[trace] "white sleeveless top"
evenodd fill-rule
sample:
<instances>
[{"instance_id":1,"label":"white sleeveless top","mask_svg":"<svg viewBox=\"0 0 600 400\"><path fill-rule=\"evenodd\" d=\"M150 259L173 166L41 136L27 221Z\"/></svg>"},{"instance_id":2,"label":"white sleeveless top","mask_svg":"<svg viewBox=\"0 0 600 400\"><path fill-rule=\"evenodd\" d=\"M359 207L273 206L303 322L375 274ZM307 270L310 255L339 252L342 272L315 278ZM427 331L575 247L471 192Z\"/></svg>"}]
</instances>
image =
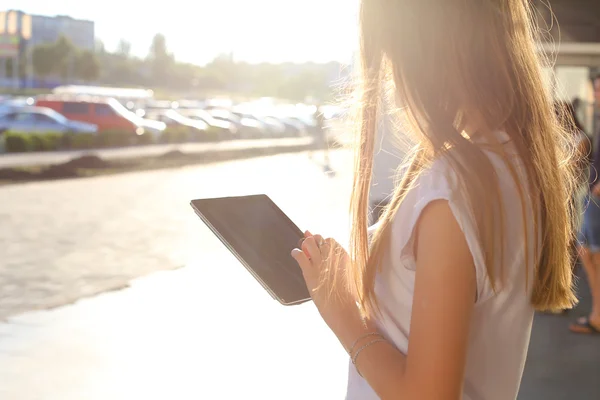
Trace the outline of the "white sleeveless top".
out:
<instances>
[{"instance_id":1,"label":"white sleeveless top","mask_svg":"<svg viewBox=\"0 0 600 400\"><path fill-rule=\"evenodd\" d=\"M526 209L527 241L524 236L522 208L517 188L504 162L495 153L487 152L489 159L497 170L505 217L504 268L506 279L495 295L488 279L482 250L476 240L472 212L467 208L464 194L457 191L454 184L456 177L443 160L438 160L419 177L414 188L408 193L392 223L392 247L384 257L384 265L376 280L375 288L383 317L377 323L381 333L403 353L407 354L410 341L410 325L416 265L410 244L412 232L421 212L429 202L439 199L447 200L454 215L464 233L475 263L477 282L477 298L471 324L463 396L463 400L509 400L517 397L528 348L534 312L530 303L531 283L527 289L526 277L529 272L529 283L533 278L534 242L532 207ZM346 400L374 400L378 397L350 362L347 395ZM515 156L514 165L522 185L526 188L525 172ZM525 251L525 242L529 245L529 251ZM531 258L526 264L526 253Z\"/></svg>"}]
</instances>

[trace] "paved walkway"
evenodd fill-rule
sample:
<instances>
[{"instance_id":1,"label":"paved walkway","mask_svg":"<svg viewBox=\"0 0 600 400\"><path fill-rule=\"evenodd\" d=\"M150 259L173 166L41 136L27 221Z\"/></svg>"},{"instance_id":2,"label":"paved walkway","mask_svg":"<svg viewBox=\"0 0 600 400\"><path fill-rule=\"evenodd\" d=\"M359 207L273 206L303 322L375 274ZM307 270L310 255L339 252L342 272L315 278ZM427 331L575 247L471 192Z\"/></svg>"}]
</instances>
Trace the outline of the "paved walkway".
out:
<instances>
[{"instance_id":1,"label":"paved walkway","mask_svg":"<svg viewBox=\"0 0 600 400\"><path fill-rule=\"evenodd\" d=\"M577 308L562 316L550 315L536 315L527 362L520 393L519 400L594 400L600 399L600 336L583 336L570 333L567 328L570 322L578 317L589 313L591 305L591 298L588 286L583 273L580 269L577 274L580 276L578 284L581 301Z\"/></svg>"},{"instance_id":2,"label":"paved walkway","mask_svg":"<svg viewBox=\"0 0 600 400\"><path fill-rule=\"evenodd\" d=\"M324 197L331 196L321 207L344 204L344 190L335 191L342 183L332 186L319 168L308 160L306 154L302 153L216 164L77 179L0 186L0 242L2 246L0 268L0 318L30 310L56 306L104 291L122 288L131 279L157 271L182 267L192 261L198 254L198 244L211 237L210 232L198 231L199 224L189 204L190 199L233 194L270 193L281 202L286 200L294 213L321 215L323 211L313 210L319 206L319 198L309 199L308 208L295 206L300 200L295 197L294 181L305 179L304 175L323 180L326 185L321 192ZM343 152L334 157L340 162L349 158L349 152Z\"/></svg>"},{"instance_id":3,"label":"paved walkway","mask_svg":"<svg viewBox=\"0 0 600 400\"><path fill-rule=\"evenodd\" d=\"M31 264L27 272L41 281L50 277L56 286L71 282L60 290L92 287L114 276L127 276L139 262L152 262L153 254L168 268L183 262L187 267L134 280L130 289L107 293L49 311L25 313L0 325L0 400L162 399L314 399L315 387L327 400L343 397L347 362L344 352L320 318L312 303L286 308L273 301L193 213L188 200L199 197L267 192L300 226L337 237L343 236L347 225L348 176L329 177L303 153L174 170L10 187L11 204L20 204L20 211L34 212L14 222L13 229L26 224L18 238L29 240L18 253L27 258L4 275L15 273ZM36 220L50 209L55 209L54 227L35 231ZM34 285L13 294L29 303L42 299ZM60 239L75 242L55 254L36 255L36 250L60 244ZM317 196L299 197L295 185L309 180ZM347 160L347 152L332 155L334 166ZM145 261L132 259L132 253L147 254ZM59 191L66 195L51 199ZM18 215L17 208L7 214ZM12 229L5 230L7 240ZM44 204L36 202L47 197Z\"/></svg>"}]
</instances>

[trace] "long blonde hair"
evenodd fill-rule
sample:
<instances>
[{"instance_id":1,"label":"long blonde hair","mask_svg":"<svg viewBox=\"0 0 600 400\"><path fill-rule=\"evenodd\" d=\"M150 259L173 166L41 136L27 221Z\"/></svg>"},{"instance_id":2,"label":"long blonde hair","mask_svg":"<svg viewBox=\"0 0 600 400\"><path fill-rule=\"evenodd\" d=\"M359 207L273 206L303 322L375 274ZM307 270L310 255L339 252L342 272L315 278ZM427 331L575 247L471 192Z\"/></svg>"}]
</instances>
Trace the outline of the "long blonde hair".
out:
<instances>
[{"instance_id":1,"label":"long blonde hair","mask_svg":"<svg viewBox=\"0 0 600 400\"><path fill-rule=\"evenodd\" d=\"M352 227L350 242L351 263L346 278L366 316L379 309L374 287L383 252L390 244L391 221L416 177L434 158L442 154L459 177L473 212L489 278L495 290L504 258L501 252L503 211L500 201L498 180L491 162L479 146L466 137L461 128L469 117L477 115L489 132L500 128L508 134L525 168L528 188L519 183L514 168L508 166L521 194L522 212L526 213L525 200L528 195L533 201L534 237L541 237L541 243L536 245L534 272L531 302L537 310L554 310L572 307L577 302L572 287L572 260L569 248L573 235L573 204L569 201L574 185L570 140L571 136L559 123L553 109L551 96L543 80L541 59L536 48L536 26L528 0L362 0L360 11L360 83L359 142L351 205ZM411 154L408 171L398 186L371 240L367 237L369 196L377 121L381 112L386 82L391 82L392 96L410 122L416 145Z\"/></svg>"}]
</instances>

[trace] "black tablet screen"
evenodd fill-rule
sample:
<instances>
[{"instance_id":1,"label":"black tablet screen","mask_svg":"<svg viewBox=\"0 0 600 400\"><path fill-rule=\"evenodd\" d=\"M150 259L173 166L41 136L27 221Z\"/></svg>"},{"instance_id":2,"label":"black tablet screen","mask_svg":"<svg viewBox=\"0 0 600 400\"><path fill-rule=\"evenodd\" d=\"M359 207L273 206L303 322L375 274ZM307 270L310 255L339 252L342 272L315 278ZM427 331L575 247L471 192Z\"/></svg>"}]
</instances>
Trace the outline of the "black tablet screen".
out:
<instances>
[{"instance_id":1,"label":"black tablet screen","mask_svg":"<svg viewBox=\"0 0 600 400\"><path fill-rule=\"evenodd\" d=\"M285 304L299 303L311 299L300 269L296 262L290 255L292 249L298 246L298 242L303 236L301 230L265 195L247 196L193 200L192 205L205 220L207 224L246 266L254 272L273 293L278 300Z\"/></svg>"}]
</instances>

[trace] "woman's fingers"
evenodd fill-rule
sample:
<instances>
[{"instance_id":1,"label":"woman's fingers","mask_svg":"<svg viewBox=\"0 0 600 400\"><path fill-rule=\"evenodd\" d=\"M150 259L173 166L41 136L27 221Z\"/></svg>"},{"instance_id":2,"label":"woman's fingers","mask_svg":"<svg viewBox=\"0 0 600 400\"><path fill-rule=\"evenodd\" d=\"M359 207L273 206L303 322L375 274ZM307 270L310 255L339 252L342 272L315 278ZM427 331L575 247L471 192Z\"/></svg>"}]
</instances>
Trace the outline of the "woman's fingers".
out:
<instances>
[{"instance_id":1,"label":"woman's fingers","mask_svg":"<svg viewBox=\"0 0 600 400\"><path fill-rule=\"evenodd\" d=\"M310 259L307 256L304 252L299 249L293 249L291 254L294 259L296 260L300 267L303 271L308 270L312 267Z\"/></svg>"},{"instance_id":2,"label":"woman's fingers","mask_svg":"<svg viewBox=\"0 0 600 400\"><path fill-rule=\"evenodd\" d=\"M309 237L314 237L318 244L324 242L323 237L320 235L314 235L314 236L308 231L306 231L303 238L299 239L297 243L297 247L300 248L301 248L304 241Z\"/></svg>"},{"instance_id":3,"label":"woman's fingers","mask_svg":"<svg viewBox=\"0 0 600 400\"><path fill-rule=\"evenodd\" d=\"M322 240L322 241L319 247L321 252L322 260L326 261L330 259L332 247L330 238L326 240Z\"/></svg>"},{"instance_id":4,"label":"woman's fingers","mask_svg":"<svg viewBox=\"0 0 600 400\"><path fill-rule=\"evenodd\" d=\"M321 247L325 242L324 238L320 235L318 234L313 236L318 246Z\"/></svg>"},{"instance_id":5,"label":"woman's fingers","mask_svg":"<svg viewBox=\"0 0 600 400\"><path fill-rule=\"evenodd\" d=\"M319 266L322 261L321 252L314 236L310 236L304 240L302 246L302 250L309 255L309 256L314 266Z\"/></svg>"},{"instance_id":6,"label":"woman's fingers","mask_svg":"<svg viewBox=\"0 0 600 400\"><path fill-rule=\"evenodd\" d=\"M302 248L302 245L305 239L309 237L312 237L313 235L310 231L306 230L304 233L304 236L300 239L299 239L297 244L298 248ZM319 236L320 238L320 235L316 235Z\"/></svg>"}]
</instances>

